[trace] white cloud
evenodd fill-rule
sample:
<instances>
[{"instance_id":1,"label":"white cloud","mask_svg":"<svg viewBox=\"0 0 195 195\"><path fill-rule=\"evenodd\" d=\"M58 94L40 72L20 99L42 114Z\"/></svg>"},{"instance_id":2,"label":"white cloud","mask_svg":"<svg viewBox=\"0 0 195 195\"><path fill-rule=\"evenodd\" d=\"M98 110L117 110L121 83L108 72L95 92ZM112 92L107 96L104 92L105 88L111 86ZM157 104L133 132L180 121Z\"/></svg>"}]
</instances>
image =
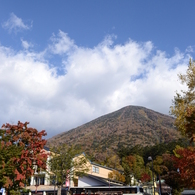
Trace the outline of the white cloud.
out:
<instances>
[{"instance_id":1,"label":"white cloud","mask_svg":"<svg viewBox=\"0 0 195 195\"><path fill-rule=\"evenodd\" d=\"M12 13L10 14L10 18L6 21L3 23L2 22L2 26L3 28L8 30L10 34L13 30L16 34L19 31L24 30L28 30L32 27L32 23L31 21L31 25L24 24L23 20L15 15L16 14Z\"/></svg>"},{"instance_id":2,"label":"white cloud","mask_svg":"<svg viewBox=\"0 0 195 195\"><path fill-rule=\"evenodd\" d=\"M190 52L188 53L194 52L194 46L188 46L186 50L186 52Z\"/></svg>"},{"instance_id":3,"label":"white cloud","mask_svg":"<svg viewBox=\"0 0 195 195\"><path fill-rule=\"evenodd\" d=\"M62 55L68 53L77 46L74 45L74 41L69 38L67 34L60 30L58 34L58 35L57 37L54 33L52 37L51 36L51 40L52 44L49 47L49 48L52 53Z\"/></svg>"},{"instance_id":4,"label":"white cloud","mask_svg":"<svg viewBox=\"0 0 195 195\"><path fill-rule=\"evenodd\" d=\"M27 50L31 47L33 47L33 44L22 39L21 38L22 47Z\"/></svg>"},{"instance_id":5,"label":"white cloud","mask_svg":"<svg viewBox=\"0 0 195 195\"><path fill-rule=\"evenodd\" d=\"M185 72L189 59L189 55L176 50L174 55L169 57L165 52L155 50L152 42L140 43L130 40L122 45L114 45L113 41L109 36L95 47L91 48L78 47L64 32L60 31L58 35L52 35L52 42L43 53L32 53L27 50L17 52L5 47L0 46L0 102L2 102L0 113L0 123L23 121L30 121L30 125L40 130L45 128L49 137L83 124L97 117L116 110L128 105L136 105L143 106L167 114L176 90L180 90L181 86L178 81L177 76L178 72ZM57 69L54 67L43 57L48 55L60 54L62 61L67 72L62 75L57 75Z\"/></svg>"}]
</instances>

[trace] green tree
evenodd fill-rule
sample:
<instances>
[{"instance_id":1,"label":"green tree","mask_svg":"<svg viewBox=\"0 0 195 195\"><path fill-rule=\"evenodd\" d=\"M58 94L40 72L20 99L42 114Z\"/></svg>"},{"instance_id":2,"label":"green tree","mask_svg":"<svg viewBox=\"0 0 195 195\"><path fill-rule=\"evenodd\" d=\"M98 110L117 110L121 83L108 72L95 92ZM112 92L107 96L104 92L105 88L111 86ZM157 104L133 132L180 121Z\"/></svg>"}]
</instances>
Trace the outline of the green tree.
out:
<instances>
[{"instance_id":1,"label":"green tree","mask_svg":"<svg viewBox=\"0 0 195 195\"><path fill-rule=\"evenodd\" d=\"M154 166L154 170L157 175L162 175L164 171L165 172L169 170L167 168L164 164L163 157L161 156L157 156L155 160L153 162Z\"/></svg>"},{"instance_id":2,"label":"green tree","mask_svg":"<svg viewBox=\"0 0 195 195\"><path fill-rule=\"evenodd\" d=\"M0 130L0 188L4 187L9 194L12 191L16 191L21 188L25 185L27 179L34 174L34 164L36 164L39 169L46 169L46 164L47 154L43 153L43 148L47 141L41 138L47 134L44 130L40 132L33 128L30 128L26 125L30 124L28 122L22 123L19 121L17 125L4 124Z\"/></svg>"},{"instance_id":3,"label":"green tree","mask_svg":"<svg viewBox=\"0 0 195 195\"><path fill-rule=\"evenodd\" d=\"M55 147L51 148L51 158L49 164L50 164L51 174L51 178L55 178L58 189L58 195L61 195L61 189L66 181L74 181L83 176L89 171L89 167L87 163L87 160L84 154L78 155L78 151L73 148L74 147L69 147L65 144L62 145L57 147Z\"/></svg>"},{"instance_id":4,"label":"green tree","mask_svg":"<svg viewBox=\"0 0 195 195\"><path fill-rule=\"evenodd\" d=\"M130 184L131 186L132 182L132 179L133 177L138 180L140 180L142 176L142 174L144 171L144 161L142 157L138 155L130 155L126 157L123 157L122 160L122 164L124 171L125 178L125 182L126 184Z\"/></svg>"},{"instance_id":5,"label":"green tree","mask_svg":"<svg viewBox=\"0 0 195 195\"><path fill-rule=\"evenodd\" d=\"M141 178L142 174L144 171L145 170L143 157L139 155L134 155L136 159L136 166L134 168L134 172L135 176L139 181Z\"/></svg>"},{"instance_id":6,"label":"green tree","mask_svg":"<svg viewBox=\"0 0 195 195\"><path fill-rule=\"evenodd\" d=\"M111 168L119 170L123 170L122 166L120 164L120 159L118 155L114 154L113 155L108 157L106 164L106 166L110 167Z\"/></svg>"},{"instance_id":7,"label":"green tree","mask_svg":"<svg viewBox=\"0 0 195 195\"><path fill-rule=\"evenodd\" d=\"M174 98L172 106L170 108L170 113L174 116L176 117L175 122L175 124L178 130L184 135L189 138L191 142L194 141L195 137L195 88L195 63L190 59L188 68L186 72L186 74L180 74L178 75L180 80L182 84L183 84L188 88L185 90L183 90L179 93L177 92L175 97Z\"/></svg>"},{"instance_id":8,"label":"green tree","mask_svg":"<svg viewBox=\"0 0 195 195\"><path fill-rule=\"evenodd\" d=\"M122 164L124 170L125 182L126 185L131 185L132 177L133 179L133 174L131 169L127 163L126 164L125 157L121 160L123 161Z\"/></svg>"}]
</instances>

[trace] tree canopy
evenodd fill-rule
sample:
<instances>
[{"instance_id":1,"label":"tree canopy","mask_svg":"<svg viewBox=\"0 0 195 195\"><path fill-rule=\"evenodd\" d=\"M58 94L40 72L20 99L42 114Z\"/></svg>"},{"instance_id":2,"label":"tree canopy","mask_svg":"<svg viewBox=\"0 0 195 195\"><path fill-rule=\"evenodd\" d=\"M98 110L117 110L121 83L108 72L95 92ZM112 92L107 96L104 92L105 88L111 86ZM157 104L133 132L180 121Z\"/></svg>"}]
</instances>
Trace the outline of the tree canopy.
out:
<instances>
[{"instance_id":1,"label":"tree canopy","mask_svg":"<svg viewBox=\"0 0 195 195\"><path fill-rule=\"evenodd\" d=\"M55 182L58 187L58 195L61 194L61 188L66 181L75 181L76 178L80 176L81 177L85 175L89 170L86 157L82 154L78 156L78 151L76 150L72 147L70 147L65 144L59 146L51 148L51 158L49 164L50 164L51 172L51 177L52 175L54 179L55 177Z\"/></svg>"},{"instance_id":2,"label":"tree canopy","mask_svg":"<svg viewBox=\"0 0 195 195\"><path fill-rule=\"evenodd\" d=\"M172 115L176 117L175 122L175 124L177 128L181 133L189 138L191 142L195 139L195 90L195 65L194 61L190 59L188 68L186 72L186 74L179 74L179 79L184 86L185 84L186 89L181 91L180 93L176 91L176 95L174 98L172 106L170 111Z\"/></svg>"},{"instance_id":3,"label":"tree canopy","mask_svg":"<svg viewBox=\"0 0 195 195\"><path fill-rule=\"evenodd\" d=\"M171 114L176 117L175 118L175 124L178 130L185 136L190 140L190 144L195 142L195 65L194 60L190 59L188 68L187 69L186 74L180 74L178 75L181 82L181 83L185 85L186 89L181 91L180 93L177 92L175 98L174 96L173 104L171 107ZM169 178L172 178L176 176L177 176L177 181L179 177L179 183L185 187L190 187L194 188L195 186L195 174L194 170L195 166L195 151L194 147L183 148L177 146L172 157L172 161L176 169L180 171L173 170L171 176L169 172Z\"/></svg>"},{"instance_id":4,"label":"tree canopy","mask_svg":"<svg viewBox=\"0 0 195 195\"><path fill-rule=\"evenodd\" d=\"M175 153L175 157L174 155L173 160L180 176L181 180L185 182L185 187L191 188L195 188L195 148L193 147L184 148L180 147L177 147L174 151Z\"/></svg>"},{"instance_id":5,"label":"tree canopy","mask_svg":"<svg viewBox=\"0 0 195 195\"><path fill-rule=\"evenodd\" d=\"M43 148L46 142L42 137L46 135L45 129L38 133L37 129L28 127L28 122L23 123L19 121L17 125L12 125L8 123L3 125L0 131L0 188L3 187L7 190L5 191L17 190L24 186L27 180L30 176L34 174L35 163L39 170L40 169L46 169L46 164L47 154L43 152Z\"/></svg>"},{"instance_id":6,"label":"tree canopy","mask_svg":"<svg viewBox=\"0 0 195 195\"><path fill-rule=\"evenodd\" d=\"M116 170L114 170L108 174L108 178L110 178L110 179L122 182L125 182L125 178L123 174L122 174L118 171Z\"/></svg>"}]
</instances>

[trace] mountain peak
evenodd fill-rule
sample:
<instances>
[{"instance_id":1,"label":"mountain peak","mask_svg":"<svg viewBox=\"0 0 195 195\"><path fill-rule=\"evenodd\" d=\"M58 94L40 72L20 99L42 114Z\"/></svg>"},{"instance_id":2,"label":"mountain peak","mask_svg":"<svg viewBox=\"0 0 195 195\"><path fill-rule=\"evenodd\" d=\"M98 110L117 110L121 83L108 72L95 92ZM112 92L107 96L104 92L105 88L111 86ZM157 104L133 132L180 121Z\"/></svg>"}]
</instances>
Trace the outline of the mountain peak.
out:
<instances>
[{"instance_id":1,"label":"mountain peak","mask_svg":"<svg viewBox=\"0 0 195 195\"><path fill-rule=\"evenodd\" d=\"M151 110L144 107L136 106L127 106L116 111L102 116L78 127L62 133L53 137L48 140L47 145L50 146L62 143L66 143L70 145L74 145L82 149L86 154L91 155L95 153L101 153L106 150L115 151L122 146L127 147L127 146L131 147L137 145L147 146L152 145L159 143L166 143L170 142L179 138L180 136L179 132L174 128L174 118Z\"/></svg>"}]
</instances>

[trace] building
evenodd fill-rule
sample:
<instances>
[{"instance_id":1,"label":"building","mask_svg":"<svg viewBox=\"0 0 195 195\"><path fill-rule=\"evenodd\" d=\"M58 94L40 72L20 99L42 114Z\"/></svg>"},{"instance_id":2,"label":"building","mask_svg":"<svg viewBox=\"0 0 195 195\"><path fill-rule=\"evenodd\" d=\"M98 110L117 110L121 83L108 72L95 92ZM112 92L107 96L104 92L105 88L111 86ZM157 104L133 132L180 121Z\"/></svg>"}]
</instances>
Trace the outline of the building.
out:
<instances>
[{"instance_id":1,"label":"building","mask_svg":"<svg viewBox=\"0 0 195 195\"><path fill-rule=\"evenodd\" d=\"M65 182L64 187L62 190L62 194L66 194L66 192L69 188L73 187L94 186L102 186L117 185L121 185L124 183L116 181L115 181L108 178L108 174L112 172L114 169L94 163L87 159L87 166L89 170L84 177L79 177L75 180L70 180ZM57 188L54 184L50 178L50 168L51 167L47 166L47 171L43 171L37 172L35 166L35 172L33 176L31 178L29 182L29 186L26 186L26 189L31 191L30 195L38 194L45 195L52 195L57 194ZM76 156L73 160L82 156L86 158L84 152L83 154ZM45 147L44 150L49 154L50 154L49 148ZM48 154L48 158L47 161L49 162L50 158L52 158Z\"/></svg>"}]
</instances>

